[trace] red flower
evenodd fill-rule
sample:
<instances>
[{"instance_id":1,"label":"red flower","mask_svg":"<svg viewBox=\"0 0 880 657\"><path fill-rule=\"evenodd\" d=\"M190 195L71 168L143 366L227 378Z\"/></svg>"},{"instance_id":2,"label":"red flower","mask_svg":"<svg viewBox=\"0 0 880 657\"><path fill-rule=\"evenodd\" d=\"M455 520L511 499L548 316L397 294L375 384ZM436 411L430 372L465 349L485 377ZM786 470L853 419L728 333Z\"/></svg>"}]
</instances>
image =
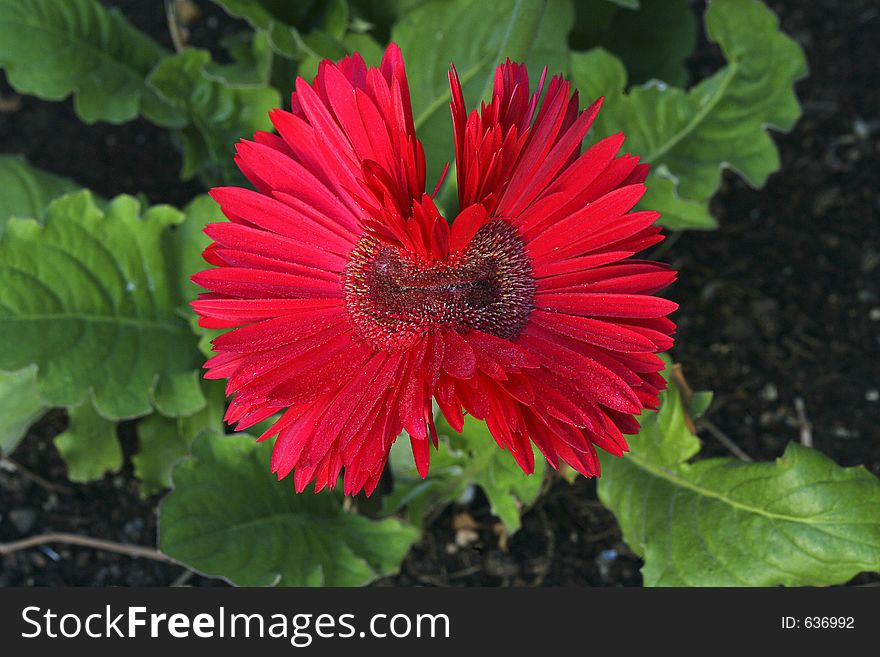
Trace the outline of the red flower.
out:
<instances>
[{"instance_id":1,"label":"red flower","mask_svg":"<svg viewBox=\"0 0 880 657\"><path fill-rule=\"evenodd\" d=\"M608 136L581 153L581 143L602 101L579 113L578 96L560 76L551 79L538 109L544 80L530 96L526 66L508 62L497 69L492 101L468 116L456 72L450 72L460 211L450 226L425 190L425 152L416 137L403 61L398 47L390 45L379 68L368 68L357 54L336 64L324 61L312 86L298 78L290 112L275 109L271 117L278 134L260 133L239 145L236 162L257 190L226 187L211 192L230 222L210 224L205 231L214 240L204 258L217 267L197 274L192 280L209 291L193 304L206 328L236 328L216 339L207 377L228 379L227 393L234 396L225 419L243 429L283 410L281 417L261 439L277 435L271 466L280 478L294 471L295 489L333 487L343 469L345 494L375 489L394 439L406 429L420 475L428 473L430 440L437 445L430 400L435 399L451 427L460 430L464 411L485 421L500 447L509 451L526 473L534 471L532 441L554 468L561 459L588 477L600 473L594 445L619 456L628 448L623 435L639 431L634 415L654 406L664 384L658 352L671 347L673 302L652 295L675 279L668 266L629 257L662 240L654 212L630 211L643 194L647 167L630 155L617 157L624 135Z\"/></svg>"}]
</instances>

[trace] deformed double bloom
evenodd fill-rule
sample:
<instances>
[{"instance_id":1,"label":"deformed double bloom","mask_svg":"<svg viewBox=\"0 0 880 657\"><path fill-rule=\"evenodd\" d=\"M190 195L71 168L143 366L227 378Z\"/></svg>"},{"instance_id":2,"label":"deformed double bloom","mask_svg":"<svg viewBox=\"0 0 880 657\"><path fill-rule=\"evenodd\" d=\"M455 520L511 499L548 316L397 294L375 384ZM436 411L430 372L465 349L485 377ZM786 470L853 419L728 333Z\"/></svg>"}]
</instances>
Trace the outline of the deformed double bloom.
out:
<instances>
[{"instance_id":1,"label":"deformed double bloom","mask_svg":"<svg viewBox=\"0 0 880 657\"><path fill-rule=\"evenodd\" d=\"M630 154L618 156L624 135L607 136L582 152L581 145L602 101L579 112L578 94L559 76L531 92L525 65L508 62L497 68L491 102L468 114L455 69L450 74L459 212L449 223L426 192L425 152L416 135L401 51L392 43L378 68L368 68L358 54L335 63L324 60L312 85L298 78L290 111L276 110L270 115L278 134L260 132L238 146L236 162L256 190L228 186L211 192L229 221L207 226L212 242L203 255L215 267L195 275L194 282L208 290L193 304L204 327L232 329L214 340L216 355L207 362L208 378L228 378L227 394L234 395L225 419L243 429L281 413L262 439L277 436L271 466L280 478L292 472L297 492L315 480L317 490L334 486L343 471L345 494L374 491L394 440L406 430L420 475L428 472L431 444L437 445L432 398L451 427L460 431L466 413L485 421L493 437L527 473L534 470L533 443L554 468L561 460L588 477L600 473L595 446L619 456L628 448L624 435L638 432L637 413L656 406L664 381L659 353L672 345L674 302L653 295L676 277L667 266L630 257L663 239L653 211L631 211L643 194L648 167Z\"/></svg>"}]
</instances>

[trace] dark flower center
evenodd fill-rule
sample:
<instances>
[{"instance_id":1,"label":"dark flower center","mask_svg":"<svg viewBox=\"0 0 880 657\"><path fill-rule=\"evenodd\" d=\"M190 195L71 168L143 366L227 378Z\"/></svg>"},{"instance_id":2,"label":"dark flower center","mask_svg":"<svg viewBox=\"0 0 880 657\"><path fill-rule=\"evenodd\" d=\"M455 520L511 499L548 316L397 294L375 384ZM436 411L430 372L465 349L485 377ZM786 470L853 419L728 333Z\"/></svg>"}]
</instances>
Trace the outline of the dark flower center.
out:
<instances>
[{"instance_id":1,"label":"dark flower center","mask_svg":"<svg viewBox=\"0 0 880 657\"><path fill-rule=\"evenodd\" d=\"M440 262L424 262L414 255L384 244L370 235L362 237L353 251L345 273L345 295L347 308L358 333L378 348L389 350L408 347L421 336L442 325L458 331L478 330L506 339L514 339L525 326L532 310L536 287L528 255L516 229L505 221L495 220L482 226L467 247Z\"/></svg>"}]
</instances>

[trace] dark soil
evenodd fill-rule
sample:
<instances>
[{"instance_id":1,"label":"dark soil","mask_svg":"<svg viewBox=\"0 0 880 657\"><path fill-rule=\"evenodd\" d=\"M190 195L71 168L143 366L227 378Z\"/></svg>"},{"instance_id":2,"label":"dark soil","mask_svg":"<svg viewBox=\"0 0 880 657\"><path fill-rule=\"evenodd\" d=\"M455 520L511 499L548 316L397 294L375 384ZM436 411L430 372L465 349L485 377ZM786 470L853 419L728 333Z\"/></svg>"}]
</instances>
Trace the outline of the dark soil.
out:
<instances>
[{"instance_id":1,"label":"dark soil","mask_svg":"<svg viewBox=\"0 0 880 657\"><path fill-rule=\"evenodd\" d=\"M668 293L680 303L678 341L673 353L693 388L716 391L709 419L754 459L779 457L786 443L809 433L815 446L843 465L863 464L880 476L880 204L876 184L880 161L880 90L878 83L880 8L874 0L771 1L784 29L806 49L812 76L796 85L805 115L790 135L776 135L783 167L762 190L753 190L728 171L713 206L722 228L714 233L685 233L664 252L682 279ZM511 537L504 536L479 490L469 504L452 505L436 516L397 574L379 584L422 585L638 585L640 562L623 543L612 515L597 502L594 482L580 478L573 485L557 480L523 518L523 528ZM144 192L151 202L184 203L202 188L178 180L179 157L166 133L141 120L119 126L80 124L69 103L49 103L23 97L17 110L0 113L0 143L4 152L22 152L37 166L71 177L103 195ZM48 491L18 471L0 471L0 542L48 531L69 531L139 545L155 544L157 498L141 501L128 463L121 473L89 485L70 485L51 440L67 422L62 412L54 412L33 429L13 457L27 469L70 490L66 493ZM55 545L2 557L1 585L170 585L186 574L183 568L86 549ZM119 3L133 22L170 47L162 13L132 0ZM203 2L206 16L193 27L193 41L206 47L231 28L231 21ZM720 61L715 48L703 42L691 63L698 77L715 69ZM730 455L721 443L704 431L704 455ZM128 456L136 447L130 424L119 431ZM222 582L193 575L188 583L213 586ZM880 582L880 575L860 575L852 583ZM0 92L8 101L12 92L4 83Z\"/></svg>"}]
</instances>

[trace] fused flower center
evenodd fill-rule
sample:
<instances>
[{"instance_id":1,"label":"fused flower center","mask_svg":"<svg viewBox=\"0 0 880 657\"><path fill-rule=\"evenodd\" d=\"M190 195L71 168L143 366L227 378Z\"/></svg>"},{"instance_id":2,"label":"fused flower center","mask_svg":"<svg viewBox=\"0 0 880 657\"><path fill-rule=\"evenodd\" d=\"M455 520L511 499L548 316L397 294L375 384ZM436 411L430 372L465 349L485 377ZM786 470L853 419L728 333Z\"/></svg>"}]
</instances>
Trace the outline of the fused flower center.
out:
<instances>
[{"instance_id":1,"label":"fused flower center","mask_svg":"<svg viewBox=\"0 0 880 657\"><path fill-rule=\"evenodd\" d=\"M423 260L415 255L385 244L370 235L362 237L353 251L345 273L345 295L348 312L359 334L378 348L389 350L408 347L421 336L438 327L447 327L458 331L477 330L507 339L514 339L525 326L532 310L536 287L528 255L516 229L505 221L495 220L482 226L466 248L439 262Z\"/></svg>"}]
</instances>

